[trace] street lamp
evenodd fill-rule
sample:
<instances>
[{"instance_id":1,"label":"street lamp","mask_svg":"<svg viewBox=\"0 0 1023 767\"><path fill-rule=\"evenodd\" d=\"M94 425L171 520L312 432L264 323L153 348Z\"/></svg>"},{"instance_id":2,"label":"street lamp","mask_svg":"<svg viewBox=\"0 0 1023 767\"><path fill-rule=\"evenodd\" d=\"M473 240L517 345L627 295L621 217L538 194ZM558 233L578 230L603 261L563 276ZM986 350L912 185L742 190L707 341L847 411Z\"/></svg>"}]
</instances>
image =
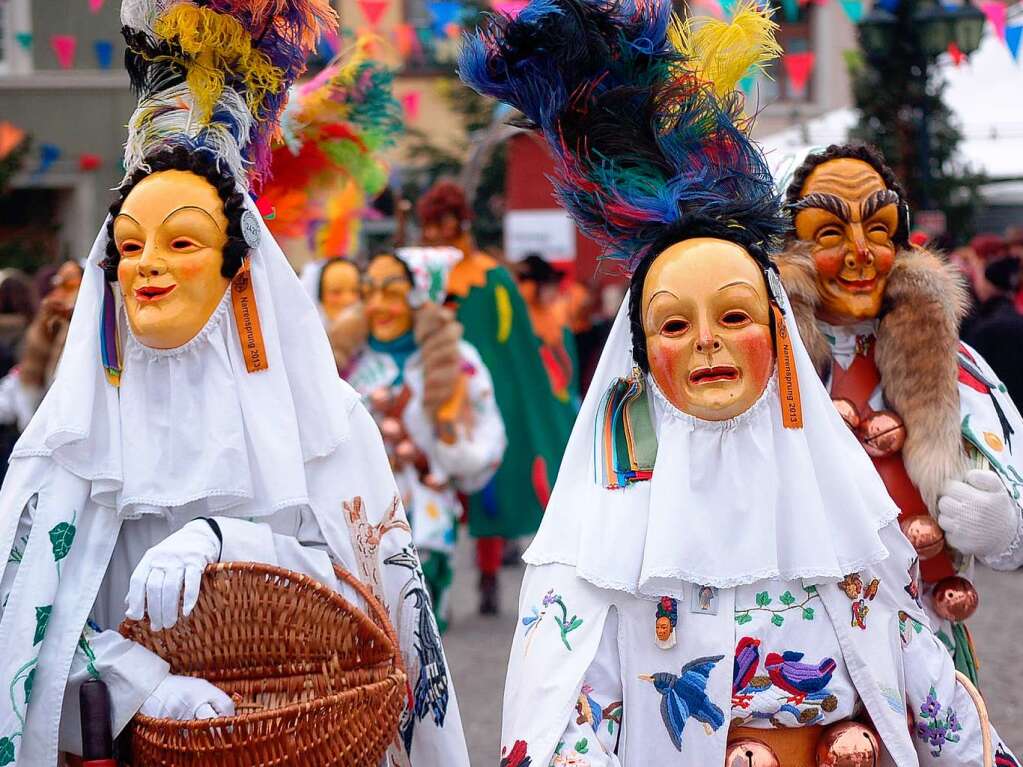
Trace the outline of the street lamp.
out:
<instances>
[{"instance_id":1,"label":"street lamp","mask_svg":"<svg viewBox=\"0 0 1023 767\"><path fill-rule=\"evenodd\" d=\"M967 56L977 50L981 42L985 21L983 13L968 1L956 6L948 6L934 2L922 3L912 14L913 27L917 34L920 49L929 58L933 58L945 52L953 42ZM896 41L898 21L894 14L879 7L875 8L858 23L861 44L867 55L873 58L883 57L889 53Z\"/></svg>"},{"instance_id":2,"label":"street lamp","mask_svg":"<svg viewBox=\"0 0 1023 767\"><path fill-rule=\"evenodd\" d=\"M876 6L872 11L865 16L859 23L861 45L869 57L880 57L889 52L894 44L896 36L897 20L893 14Z\"/></svg>"},{"instance_id":3,"label":"street lamp","mask_svg":"<svg viewBox=\"0 0 1023 767\"><path fill-rule=\"evenodd\" d=\"M954 29L954 36L957 45L962 52L968 55L976 51L980 45L986 20L985 14L968 1L962 5L949 9L949 12Z\"/></svg>"}]
</instances>

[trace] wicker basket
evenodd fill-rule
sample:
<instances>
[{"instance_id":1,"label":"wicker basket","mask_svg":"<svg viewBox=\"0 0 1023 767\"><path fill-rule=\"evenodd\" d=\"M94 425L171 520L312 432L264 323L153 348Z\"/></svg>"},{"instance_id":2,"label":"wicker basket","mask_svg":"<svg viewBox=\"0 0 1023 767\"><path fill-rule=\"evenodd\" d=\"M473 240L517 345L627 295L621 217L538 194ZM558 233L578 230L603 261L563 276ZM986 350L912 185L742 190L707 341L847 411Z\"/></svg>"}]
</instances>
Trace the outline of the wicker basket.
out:
<instances>
[{"instance_id":1,"label":"wicker basket","mask_svg":"<svg viewBox=\"0 0 1023 767\"><path fill-rule=\"evenodd\" d=\"M398 730L398 720L406 695L406 681L397 644L386 611L360 582L338 567L337 577L361 595L370 614L362 612L330 588L305 575L265 564L232 562L212 565L206 569L196 610L167 630L152 633L147 622L125 621L119 629L124 636L148 648L169 662L172 673L205 678L236 699L236 716L186 722L135 715L131 739L133 767L328 767L377 767Z\"/></svg>"}]
</instances>

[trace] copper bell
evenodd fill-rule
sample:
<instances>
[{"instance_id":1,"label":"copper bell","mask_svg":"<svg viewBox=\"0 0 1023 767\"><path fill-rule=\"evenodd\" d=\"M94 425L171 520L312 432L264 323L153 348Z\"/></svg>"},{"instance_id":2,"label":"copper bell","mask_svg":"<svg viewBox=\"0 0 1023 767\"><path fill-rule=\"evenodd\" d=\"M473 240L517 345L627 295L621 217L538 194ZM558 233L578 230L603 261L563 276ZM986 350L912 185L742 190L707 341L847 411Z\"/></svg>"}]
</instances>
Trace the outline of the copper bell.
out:
<instances>
[{"instance_id":1,"label":"copper bell","mask_svg":"<svg viewBox=\"0 0 1023 767\"><path fill-rule=\"evenodd\" d=\"M881 752L877 736L870 727L854 722L845 722L827 728L818 742L816 753L817 767L876 767Z\"/></svg>"},{"instance_id":2,"label":"copper bell","mask_svg":"<svg viewBox=\"0 0 1023 767\"><path fill-rule=\"evenodd\" d=\"M391 397L390 393L386 387L381 387L372 391L369 396L369 403L372 409L378 412L385 411L389 406L391 402Z\"/></svg>"},{"instance_id":3,"label":"copper bell","mask_svg":"<svg viewBox=\"0 0 1023 767\"><path fill-rule=\"evenodd\" d=\"M729 743L726 750L725 767L781 767L781 763L773 750L765 744L755 739L744 738Z\"/></svg>"},{"instance_id":4,"label":"copper bell","mask_svg":"<svg viewBox=\"0 0 1023 767\"><path fill-rule=\"evenodd\" d=\"M903 533L912 545L922 560L931 559L942 551L945 545L944 533L937 521L927 514L921 514L902 519L899 524Z\"/></svg>"},{"instance_id":5,"label":"copper bell","mask_svg":"<svg viewBox=\"0 0 1023 767\"><path fill-rule=\"evenodd\" d=\"M941 618L954 622L964 621L971 617L978 607L979 597L975 588L968 580L960 576L949 576L939 581L935 586L932 593L933 606L935 611Z\"/></svg>"},{"instance_id":6,"label":"copper bell","mask_svg":"<svg viewBox=\"0 0 1023 767\"><path fill-rule=\"evenodd\" d=\"M400 439L404 430L400 421L397 418L389 417L382 420L380 427L381 434L385 442L394 442Z\"/></svg>"},{"instance_id":7,"label":"copper bell","mask_svg":"<svg viewBox=\"0 0 1023 767\"><path fill-rule=\"evenodd\" d=\"M846 398L835 398L831 400L845 423L854 431L860 427L861 419L858 410L853 402Z\"/></svg>"},{"instance_id":8,"label":"copper bell","mask_svg":"<svg viewBox=\"0 0 1023 767\"><path fill-rule=\"evenodd\" d=\"M884 410L876 412L864 419L858 428L857 432L868 454L874 458L880 458L895 454L902 450L906 439L906 430L902 419L892 411Z\"/></svg>"}]
</instances>

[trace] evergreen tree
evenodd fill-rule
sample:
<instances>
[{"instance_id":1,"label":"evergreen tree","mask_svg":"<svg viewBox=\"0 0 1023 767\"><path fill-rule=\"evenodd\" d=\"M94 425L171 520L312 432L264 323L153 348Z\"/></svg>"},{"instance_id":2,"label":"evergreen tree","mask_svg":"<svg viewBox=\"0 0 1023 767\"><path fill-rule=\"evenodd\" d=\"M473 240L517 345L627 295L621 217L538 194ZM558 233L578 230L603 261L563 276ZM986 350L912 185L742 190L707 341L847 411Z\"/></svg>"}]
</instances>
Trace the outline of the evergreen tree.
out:
<instances>
[{"instance_id":1,"label":"evergreen tree","mask_svg":"<svg viewBox=\"0 0 1023 767\"><path fill-rule=\"evenodd\" d=\"M972 222L980 203L978 188L982 178L964 164L957 152L962 138L951 111L943 101L945 83L934 58L929 58L922 48L920 24L912 19L922 0L902 0L893 12L896 19L892 46L881 56L864 55L850 62L855 103L859 113L859 121L851 136L878 147L907 189L912 210L942 210L948 215L948 236L951 242L963 242L972 235Z\"/></svg>"}]
</instances>

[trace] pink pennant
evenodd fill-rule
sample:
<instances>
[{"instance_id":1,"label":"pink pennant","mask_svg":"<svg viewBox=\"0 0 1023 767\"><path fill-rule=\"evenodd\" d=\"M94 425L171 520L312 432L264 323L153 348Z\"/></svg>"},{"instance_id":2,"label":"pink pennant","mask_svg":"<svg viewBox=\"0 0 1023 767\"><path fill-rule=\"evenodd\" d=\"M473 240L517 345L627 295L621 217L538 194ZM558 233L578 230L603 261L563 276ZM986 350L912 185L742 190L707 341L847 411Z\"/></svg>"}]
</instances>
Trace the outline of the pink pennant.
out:
<instances>
[{"instance_id":1,"label":"pink pennant","mask_svg":"<svg viewBox=\"0 0 1023 767\"><path fill-rule=\"evenodd\" d=\"M102 8L105 0L89 0L89 4L90 10L93 14L98 14Z\"/></svg>"},{"instance_id":2,"label":"pink pennant","mask_svg":"<svg viewBox=\"0 0 1023 767\"><path fill-rule=\"evenodd\" d=\"M492 6L497 12L510 18L515 18L528 4L528 0L494 0Z\"/></svg>"},{"instance_id":3,"label":"pink pennant","mask_svg":"<svg viewBox=\"0 0 1023 767\"><path fill-rule=\"evenodd\" d=\"M994 28L998 38L1004 41L1005 37L1007 21L1007 7L1000 2L985 2L981 4L981 9Z\"/></svg>"},{"instance_id":4,"label":"pink pennant","mask_svg":"<svg viewBox=\"0 0 1023 767\"><path fill-rule=\"evenodd\" d=\"M415 120L418 116L420 109L421 93L417 90L413 90L405 93L399 98L403 107L407 120Z\"/></svg>"},{"instance_id":5,"label":"pink pennant","mask_svg":"<svg viewBox=\"0 0 1023 767\"><path fill-rule=\"evenodd\" d=\"M72 69L74 62L77 40L74 35L53 35L50 40L52 48L62 69Z\"/></svg>"},{"instance_id":6,"label":"pink pennant","mask_svg":"<svg viewBox=\"0 0 1023 767\"><path fill-rule=\"evenodd\" d=\"M784 66L789 84L796 93L804 92L815 64L815 55L813 51L801 52L786 54L783 59Z\"/></svg>"},{"instance_id":7,"label":"pink pennant","mask_svg":"<svg viewBox=\"0 0 1023 767\"><path fill-rule=\"evenodd\" d=\"M358 4L364 16L372 28L378 27L383 17L389 6L389 0L358 0Z\"/></svg>"}]
</instances>

